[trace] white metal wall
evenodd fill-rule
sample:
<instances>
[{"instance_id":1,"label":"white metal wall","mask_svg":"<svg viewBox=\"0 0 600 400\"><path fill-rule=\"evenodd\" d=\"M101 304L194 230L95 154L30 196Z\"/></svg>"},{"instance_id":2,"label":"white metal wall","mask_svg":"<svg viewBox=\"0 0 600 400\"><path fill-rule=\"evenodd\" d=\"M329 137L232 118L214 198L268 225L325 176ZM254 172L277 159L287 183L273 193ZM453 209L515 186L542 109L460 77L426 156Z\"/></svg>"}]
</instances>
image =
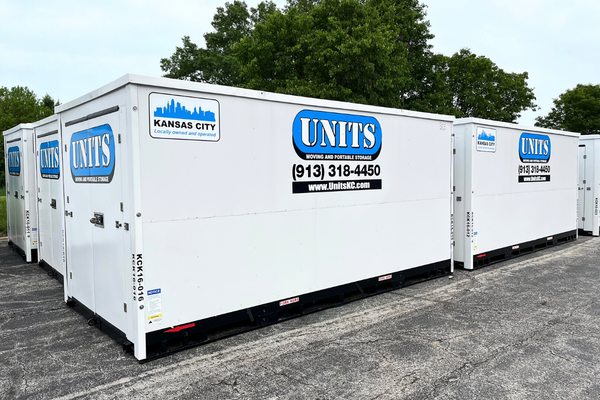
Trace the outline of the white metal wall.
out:
<instances>
[{"instance_id":1,"label":"white metal wall","mask_svg":"<svg viewBox=\"0 0 600 400\"><path fill-rule=\"evenodd\" d=\"M465 263L465 267L470 269L473 255L576 229L577 213L577 183L578 167L577 163L578 137L558 134L548 130L520 127L480 120L458 120L455 124L458 133L461 126L465 126L464 137L466 141L470 141L470 148L465 149L465 157L471 159L471 174L456 175L456 180L472 178L470 194L467 181L461 193L457 191L456 196L471 197L471 204L465 202L465 209L456 219L468 220L466 213L470 212L470 231L465 229L457 234L457 246L464 246L463 254L455 253L455 259ZM524 132L549 136L551 141L551 155L548 163L540 163L539 165L550 166L550 182L519 182L519 166L523 165L519 156L519 139ZM496 152L477 151L476 146L477 127L491 128L496 130Z\"/></svg>"},{"instance_id":2,"label":"white metal wall","mask_svg":"<svg viewBox=\"0 0 600 400\"><path fill-rule=\"evenodd\" d=\"M596 236L600 236L600 216L598 211L600 194L600 135L587 135L580 137L579 145L580 153L585 152L585 158L579 157L579 170L580 174L579 179L579 200L578 204L579 210L579 228Z\"/></svg>"},{"instance_id":3,"label":"white metal wall","mask_svg":"<svg viewBox=\"0 0 600 400\"><path fill-rule=\"evenodd\" d=\"M421 118L372 112L332 109L325 108L326 102L303 99L304 105L205 93L166 91L171 94L215 99L219 102L221 131L219 142L151 138L148 100L150 93L166 90L141 86L138 94L141 189L146 289L162 289L161 320L147 327L148 331L179 324L396 271L450 259L451 169L451 124L448 117ZM299 158L292 145L292 124L297 114L304 109L373 116L380 122L383 133L381 153L375 162L381 167L382 190L292 194L292 166L299 164L355 165L361 162L308 162Z\"/></svg>"}]
</instances>

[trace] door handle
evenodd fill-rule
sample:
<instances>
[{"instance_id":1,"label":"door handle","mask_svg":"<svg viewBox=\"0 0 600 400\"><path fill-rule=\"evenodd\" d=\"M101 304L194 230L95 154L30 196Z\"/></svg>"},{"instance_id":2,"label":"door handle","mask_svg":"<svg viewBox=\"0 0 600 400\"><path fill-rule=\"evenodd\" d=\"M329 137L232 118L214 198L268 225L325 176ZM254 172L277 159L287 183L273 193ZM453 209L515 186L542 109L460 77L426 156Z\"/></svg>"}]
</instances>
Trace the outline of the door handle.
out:
<instances>
[{"instance_id":1,"label":"door handle","mask_svg":"<svg viewBox=\"0 0 600 400\"><path fill-rule=\"evenodd\" d=\"M94 212L94 217L90 218L90 222L96 226L97 227L104 228L104 214L99 212Z\"/></svg>"}]
</instances>

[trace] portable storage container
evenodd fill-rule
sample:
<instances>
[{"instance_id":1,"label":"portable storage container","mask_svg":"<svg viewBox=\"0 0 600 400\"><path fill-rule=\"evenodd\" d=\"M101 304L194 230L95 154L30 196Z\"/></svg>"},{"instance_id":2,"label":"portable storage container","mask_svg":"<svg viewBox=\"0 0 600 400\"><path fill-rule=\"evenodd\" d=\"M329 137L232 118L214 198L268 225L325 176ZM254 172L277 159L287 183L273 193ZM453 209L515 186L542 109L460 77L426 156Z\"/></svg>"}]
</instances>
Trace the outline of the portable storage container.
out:
<instances>
[{"instance_id":1,"label":"portable storage container","mask_svg":"<svg viewBox=\"0 0 600 400\"><path fill-rule=\"evenodd\" d=\"M579 142L579 170L578 201L578 228L595 236L600 236L600 217L598 211L598 205L600 194L600 135L581 135Z\"/></svg>"},{"instance_id":2,"label":"portable storage container","mask_svg":"<svg viewBox=\"0 0 600 400\"><path fill-rule=\"evenodd\" d=\"M5 173L8 235L9 244L24 257L27 262L37 262L37 227L36 204L35 159L34 151L33 124L21 124L4 132Z\"/></svg>"},{"instance_id":3,"label":"portable storage container","mask_svg":"<svg viewBox=\"0 0 600 400\"><path fill-rule=\"evenodd\" d=\"M453 258L457 264L467 269L476 268L536 250L575 239L577 234L577 150L580 134L568 132L521 126L514 124L469 118L457 120L453 126L456 137L455 178L456 245Z\"/></svg>"},{"instance_id":4,"label":"portable storage container","mask_svg":"<svg viewBox=\"0 0 600 400\"><path fill-rule=\"evenodd\" d=\"M254 328L354 298L402 286L405 279L419 273L440 274L451 271L452 157L452 117L284 95L159 78L128 75L75 101L57 107L61 123L65 197L68 300L93 314L100 327L116 332L141 360L215 338L216 330L234 332Z\"/></svg>"},{"instance_id":5,"label":"portable storage container","mask_svg":"<svg viewBox=\"0 0 600 400\"><path fill-rule=\"evenodd\" d=\"M40 265L51 269L61 283L65 274L65 262L63 248L64 219L63 192L62 182L64 174L61 173L60 157L61 139L59 132L58 115L54 115L33 124L34 131L36 158L37 207L38 223L38 256Z\"/></svg>"}]
</instances>

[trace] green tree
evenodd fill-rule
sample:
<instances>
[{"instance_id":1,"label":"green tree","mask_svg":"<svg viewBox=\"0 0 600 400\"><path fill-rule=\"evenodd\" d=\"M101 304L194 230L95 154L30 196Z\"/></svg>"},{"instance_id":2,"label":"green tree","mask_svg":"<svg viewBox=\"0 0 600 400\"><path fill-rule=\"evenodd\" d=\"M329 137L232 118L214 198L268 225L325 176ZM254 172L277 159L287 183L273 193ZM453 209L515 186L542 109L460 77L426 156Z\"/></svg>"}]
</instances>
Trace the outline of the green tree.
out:
<instances>
[{"instance_id":1,"label":"green tree","mask_svg":"<svg viewBox=\"0 0 600 400\"><path fill-rule=\"evenodd\" d=\"M318 2L305 1L289 3L285 11L273 13L255 27L254 31L234 46L234 55L239 61L243 87L306 96L393 107L402 107L404 99L417 89L419 78L419 60L423 59L430 46L426 42L431 37L425 17L424 7L415 0L322 0Z\"/></svg>"},{"instance_id":2,"label":"green tree","mask_svg":"<svg viewBox=\"0 0 600 400\"><path fill-rule=\"evenodd\" d=\"M36 97L35 93L26 87L16 86L9 89L5 87L0 87L0 132L7 130L21 123L28 123L40 120L54 113L54 107L60 103L54 100L47 94L40 100ZM1 182L4 183L4 147L0 146L1 150L0 167Z\"/></svg>"},{"instance_id":3,"label":"green tree","mask_svg":"<svg viewBox=\"0 0 600 400\"><path fill-rule=\"evenodd\" d=\"M529 109L536 110L535 97L532 89L527 86L528 73L507 73L486 57L473 54L467 49L463 49L451 57L436 55L432 57L429 65L430 71L425 89L411 100L409 107L417 110L455 115L457 118L474 117L506 122L513 122L520 117L522 111Z\"/></svg>"},{"instance_id":4,"label":"green tree","mask_svg":"<svg viewBox=\"0 0 600 400\"><path fill-rule=\"evenodd\" d=\"M578 84L575 88L571 89L560 95L558 99L554 99L554 106L546 117L536 117L536 126L548 128L578 132L584 135L591 134L600 134L600 85L594 85L590 84L586 85Z\"/></svg>"},{"instance_id":5,"label":"green tree","mask_svg":"<svg viewBox=\"0 0 600 400\"><path fill-rule=\"evenodd\" d=\"M243 87L274 92L455 115L459 117L476 117L511 122L516 120L525 109L536 109L534 91L527 85L528 73L507 73L486 57L474 55L466 48L450 57L432 53L429 41L434 37L429 31L430 25L426 18L426 7L417 0L288 0L287 6L280 10L268 1L249 11L246 4L237 0L218 9L213 21L214 32L205 34L206 49L199 48L185 36L183 47L178 47L172 57L161 61L161 67L168 77Z\"/></svg>"},{"instance_id":6,"label":"green tree","mask_svg":"<svg viewBox=\"0 0 600 400\"><path fill-rule=\"evenodd\" d=\"M257 7L249 10L245 2L236 0L232 3L227 2L224 7L218 7L212 23L216 31L204 34L206 48L201 48L191 42L189 36L184 36L182 47L176 47L175 53L169 58L161 58L161 68L165 73L164 77L233 86L237 86L242 83L239 73L239 66L238 61L231 53L232 46L251 33L255 24L265 19L267 15L277 10L275 4L269 1L260 3Z\"/></svg>"}]
</instances>

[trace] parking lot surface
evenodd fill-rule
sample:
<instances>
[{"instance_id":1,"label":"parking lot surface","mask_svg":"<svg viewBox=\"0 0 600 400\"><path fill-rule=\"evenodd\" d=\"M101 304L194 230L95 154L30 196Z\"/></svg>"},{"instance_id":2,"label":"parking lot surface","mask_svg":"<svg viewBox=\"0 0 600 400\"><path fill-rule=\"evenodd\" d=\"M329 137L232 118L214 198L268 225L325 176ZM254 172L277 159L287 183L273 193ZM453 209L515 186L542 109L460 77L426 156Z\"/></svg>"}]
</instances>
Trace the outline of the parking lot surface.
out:
<instances>
[{"instance_id":1,"label":"parking lot surface","mask_svg":"<svg viewBox=\"0 0 600 400\"><path fill-rule=\"evenodd\" d=\"M470 272L457 270L452 278L443 277L295 319L188 350L145 364L139 364L132 355L123 353L122 347L96 328L87 325L86 319L64 304L62 286L35 264L27 264L4 243L0 241L0 399L144 399L148 398L257 399L587 399L600 398L600 262L600 238L580 237L577 241Z\"/></svg>"}]
</instances>

